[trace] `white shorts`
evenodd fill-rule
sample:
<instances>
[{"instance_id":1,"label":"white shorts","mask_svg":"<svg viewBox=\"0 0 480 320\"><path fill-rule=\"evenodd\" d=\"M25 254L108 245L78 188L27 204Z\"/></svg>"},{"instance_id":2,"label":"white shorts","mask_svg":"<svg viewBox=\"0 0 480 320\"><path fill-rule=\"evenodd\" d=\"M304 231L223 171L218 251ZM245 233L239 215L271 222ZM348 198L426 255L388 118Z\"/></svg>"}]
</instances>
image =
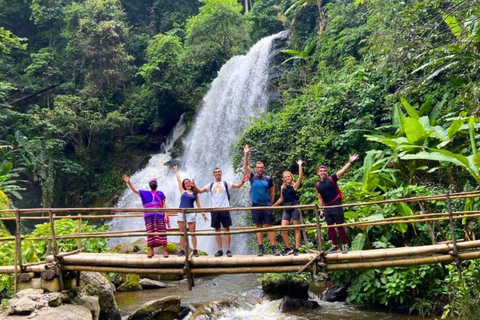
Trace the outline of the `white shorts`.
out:
<instances>
[{"instance_id":1,"label":"white shorts","mask_svg":"<svg viewBox=\"0 0 480 320\"><path fill-rule=\"evenodd\" d=\"M186 217L187 223L195 222L196 220L196 213L186 213ZM177 216L177 221L183 222L183 213L178 213Z\"/></svg>"}]
</instances>

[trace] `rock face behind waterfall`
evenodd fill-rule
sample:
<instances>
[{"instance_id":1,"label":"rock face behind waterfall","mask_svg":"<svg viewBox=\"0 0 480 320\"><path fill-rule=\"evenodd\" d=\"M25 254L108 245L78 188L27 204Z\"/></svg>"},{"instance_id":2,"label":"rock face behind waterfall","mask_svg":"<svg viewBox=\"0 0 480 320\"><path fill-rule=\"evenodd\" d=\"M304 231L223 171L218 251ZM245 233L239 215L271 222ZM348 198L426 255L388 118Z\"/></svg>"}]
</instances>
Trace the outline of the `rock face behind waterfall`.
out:
<instances>
[{"instance_id":1,"label":"rock face behind waterfall","mask_svg":"<svg viewBox=\"0 0 480 320\"><path fill-rule=\"evenodd\" d=\"M246 55L232 57L228 62L224 64L204 97L199 111L188 135L183 142L184 152L179 164L179 170L182 178L194 178L198 186L202 187L213 181L212 171L216 167L222 169L224 180L239 181L241 176L236 174L233 162L233 153L236 143L253 118L264 115L270 102L274 99L274 88L270 86L271 79L278 77L280 69L274 67L277 54L288 40L289 32L285 31L262 39L253 46ZM179 206L180 195L176 178L168 163L171 159L170 153L154 155L145 168L131 176L131 182L140 189L148 188L146 181L153 176L159 177L159 188L167 197L167 207L173 208ZM142 218L134 219L114 219L111 230L131 230L144 229L144 222ZM126 189L118 204L119 207L141 207L140 197ZM212 255L217 250L214 235L198 237L198 248ZM247 206L249 202L248 190L240 189L231 191L232 206ZM235 234L231 250L238 255L248 253L246 246L248 236ZM234 212L232 216L234 226L245 225L246 213ZM210 221L206 222L197 217L197 230L210 229ZM210 196L203 194L200 198L203 207L210 207ZM117 239L109 245L113 245L126 240ZM176 227L176 218L171 218L172 227ZM165 149L170 150L176 138ZM169 237L169 241L178 242L174 237Z\"/></svg>"}]
</instances>

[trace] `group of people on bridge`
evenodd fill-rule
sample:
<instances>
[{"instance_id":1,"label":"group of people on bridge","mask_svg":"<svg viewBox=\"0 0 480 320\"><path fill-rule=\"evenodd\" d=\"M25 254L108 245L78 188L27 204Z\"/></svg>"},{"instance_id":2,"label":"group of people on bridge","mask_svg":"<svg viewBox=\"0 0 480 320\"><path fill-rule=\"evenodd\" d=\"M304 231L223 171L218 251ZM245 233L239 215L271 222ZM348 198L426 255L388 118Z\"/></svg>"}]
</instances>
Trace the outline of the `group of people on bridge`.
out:
<instances>
[{"instance_id":1,"label":"group of people on bridge","mask_svg":"<svg viewBox=\"0 0 480 320\"><path fill-rule=\"evenodd\" d=\"M236 183L222 180L222 170L216 167L213 171L214 181L201 188L197 187L193 179L181 179L177 166L173 166L181 196L179 208L185 209L197 207L201 208L199 193L210 193L212 207L225 209L211 212L211 226L216 232L229 231L232 224L231 214L229 210L230 204L230 188L240 188L249 180L252 207L260 207L252 210L252 219L257 228L270 227L274 220L272 209L263 207L271 207L280 205L293 206L298 205L299 201L298 193L303 177L303 161L298 159L299 176L295 182L291 171L284 171L282 175L283 182L279 199L275 202L275 191L273 179L265 174L263 162L259 161L255 162L255 173L249 168L249 160L250 146L245 145L243 163L244 175L242 180ZM349 155L349 160L339 171L329 176L327 167L322 165L316 169L319 177L316 189L320 207L326 207L319 212L328 225L345 223L342 205L342 194L337 182L358 158L358 154ZM166 208L166 195L158 189L157 177L148 179L150 190L139 190L131 182L127 175L122 175L123 179L132 192L139 194L144 208ZM144 218L147 233L163 233L170 227L169 216L160 210L156 212L145 212ZM277 256L282 255L298 255L300 246L300 230L295 230L295 248L291 246L287 231L280 232L285 243L285 250L280 253L277 248L274 231L269 231L268 235L272 254ZM338 230L341 242L341 247L337 241L337 234L335 228L329 228L329 236L334 246L327 253L339 252L348 253L348 248L345 228L340 226ZM147 237L148 257L154 257L154 247L162 247L164 257L168 257L166 235L153 235ZM190 232L195 232L196 226L196 213L186 213L184 218L183 212L178 212L177 217L178 228L182 233L187 227ZM296 208L283 210L281 226L300 224L301 212ZM262 257L265 253L263 232L257 232L258 251L257 255ZM217 233L216 238L218 250L214 257L220 257L224 255L221 235ZM231 243L231 236L226 234L226 255L232 258ZM185 256L186 239L181 235L179 256ZM196 236L192 236L193 255L198 257L197 240ZM209 221L205 212L201 213L204 220Z\"/></svg>"}]
</instances>

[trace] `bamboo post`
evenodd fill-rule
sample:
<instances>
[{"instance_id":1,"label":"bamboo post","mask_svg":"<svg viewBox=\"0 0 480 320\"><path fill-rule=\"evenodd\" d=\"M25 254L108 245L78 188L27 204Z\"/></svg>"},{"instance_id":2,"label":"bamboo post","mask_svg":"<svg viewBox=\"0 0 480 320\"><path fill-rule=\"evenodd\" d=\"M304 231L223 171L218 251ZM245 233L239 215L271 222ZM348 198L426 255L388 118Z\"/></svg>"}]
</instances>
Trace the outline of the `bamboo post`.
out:
<instances>
[{"instance_id":1,"label":"bamboo post","mask_svg":"<svg viewBox=\"0 0 480 320\"><path fill-rule=\"evenodd\" d=\"M77 233L81 234L82 230L82 218L80 212L78 215L79 219L78 217ZM80 250L82 250L82 243L81 238L78 238L77 243L77 248Z\"/></svg>"},{"instance_id":2,"label":"bamboo post","mask_svg":"<svg viewBox=\"0 0 480 320\"><path fill-rule=\"evenodd\" d=\"M77 232L77 233L81 234L82 230L82 217L81 213L78 213ZM81 279L81 275L80 271L77 271L76 276L76 287L78 288L80 287ZM81 252L82 248L82 240L83 239L79 238L77 240L77 247L80 252Z\"/></svg>"},{"instance_id":3,"label":"bamboo post","mask_svg":"<svg viewBox=\"0 0 480 320\"><path fill-rule=\"evenodd\" d=\"M317 232L318 244L319 252L321 252L323 251L322 246L322 238L321 231L320 218L318 206L315 207L316 222Z\"/></svg>"},{"instance_id":4,"label":"bamboo post","mask_svg":"<svg viewBox=\"0 0 480 320\"><path fill-rule=\"evenodd\" d=\"M16 226L15 241L15 246L14 267L15 272L14 275L14 293L16 294L18 290L18 272L20 267L21 269L22 261L21 239L20 234L21 236L20 223L20 215L19 210L16 210L15 215Z\"/></svg>"},{"instance_id":5,"label":"bamboo post","mask_svg":"<svg viewBox=\"0 0 480 320\"><path fill-rule=\"evenodd\" d=\"M308 239L306 234L306 230L304 229L301 230L302 234L305 244L307 254L308 253L310 253L310 251ZM303 216L302 211L303 210L299 210L300 214L300 223L303 224L304 224Z\"/></svg>"},{"instance_id":6,"label":"bamboo post","mask_svg":"<svg viewBox=\"0 0 480 320\"><path fill-rule=\"evenodd\" d=\"M188 290L191 291L193 286L194 286L194 281L192 273L191 275L190 264L190 254L189 250L188 229L188 225L186 217L186 210L182 208L182 214L184 223L185 253L185 266L186 274L188 282Z\"/></svg>"},{"instance_id":7,"label":"bamboo post","mask_svg":"<svg viewBox=\"0 0 480 320\"><path fill-rule=\"evenodd\" d=\"M58 247L56 239L55 227L54 222L54 215L52 211L50 209L49 214L49 219L51 227L51 232L53 248L53 254L55 258L55 262L57 263L59 276L59 280L60 288L63 292L64 289L63 276L61 269L60 262L58 256Z\"/></svg>"},{"instance_id":8,"label":"bamboo post","mask_svg":"<svg viewBox=\"0 0 480 320\"><path fill-rule=\"evenodd\" d=\"M432 242L432 244L437 244L436 235L435 237L434 229L431 222L429 221L427 221L426 224L429 231ZM422 215L427 215L425 208L422 202L418 202L419 205L422 213Z\"/></svg>"},{"instance_id":9,"label":"bamboo post","mask_svg":"<svg viewBox=\"0 0 480 320\"><path fill-rule=\"evenodd\" d=\"M458 249L457 244L454 227L454 223L453 216L451 208L451 201L449 193L447 192L446 196L448 213L449 215L449 222L452 240L453 248L453 253L455 260L455 264L458 276L461 281L462 276L461 273L461 267L459 258L458 253Z\"/></svg>"}]
</instances>

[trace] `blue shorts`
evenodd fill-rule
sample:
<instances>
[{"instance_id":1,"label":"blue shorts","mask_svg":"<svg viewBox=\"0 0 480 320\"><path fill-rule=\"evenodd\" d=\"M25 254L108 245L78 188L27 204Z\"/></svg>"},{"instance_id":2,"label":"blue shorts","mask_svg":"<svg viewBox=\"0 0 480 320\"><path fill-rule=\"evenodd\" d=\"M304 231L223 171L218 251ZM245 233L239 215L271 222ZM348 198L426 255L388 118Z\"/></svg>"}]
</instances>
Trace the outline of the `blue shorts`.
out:
<instances>
[{"instance_id":1,"label":"blue shorts","mask_svg":"<svg viewBox=\"0 0 480 320\"><path fill-rule=\"evenodd\" d=\"M273 223L273 213L271 209L260 209L258 210L252 210L252 218L254 223L257 224L269 224ZM255 207L259 207L270 206L268 205L262 205L254 204L251 206Z\"/></svg>"}]
</instances>

